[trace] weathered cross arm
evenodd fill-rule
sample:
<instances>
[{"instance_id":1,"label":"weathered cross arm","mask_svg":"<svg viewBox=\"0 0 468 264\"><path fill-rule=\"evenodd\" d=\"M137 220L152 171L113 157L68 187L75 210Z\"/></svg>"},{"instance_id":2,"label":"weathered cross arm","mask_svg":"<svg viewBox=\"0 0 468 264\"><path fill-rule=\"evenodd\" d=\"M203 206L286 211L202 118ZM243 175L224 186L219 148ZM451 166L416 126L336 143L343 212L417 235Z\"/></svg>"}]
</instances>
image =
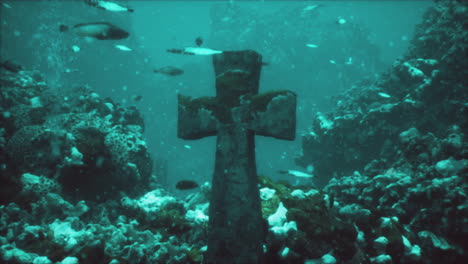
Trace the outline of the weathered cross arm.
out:
<instances>
[{"instance_id":1,"label":"weathered cross arm","mask_svg":"<svg viewBox=\"0 0 468 264\"><path fill-rule=\"evenodd\" d=\"M217 99L213 97L204 97L193 99L188 96L178 95L178 137L180 138L189 140L198 139L209 136L213 136L217 134L218 120L214 113L218 113Z\"/></svg>"},{"instance_id":2,"label":"weathered cross arm","mask_svg":"<svg viewBox=\"0 0 468 264\"><path fill-rule=\"evenodd\" d=\"M296 124L296 94L290 91L284 90L280 91L275 91L253 96L251 100L252 110L252 119L249 123L249 129L254 130L256 135L258 135L287 140L295 140Z\"/></svg>"},{"instance_id":3,"label":"weathered cross arm","mask_svg":"<svg viewBox=\"0 0 468 264\"><path fill-rule=\"evenodd\" d=\"M291 117L296 117L296 94L290 91L284 90L280 91L274 91L254 96L250 98L252 120L249 123L248 128L254 131L256 135L271 137L288 140L295 140L295 135L296 119ZM217 134L218 120L224 120L226 115L231 114L222 106L220 106L217 99L213 97L204 97L192 99L192 97L180 95L178 97L178 137L184 139L198 139L209 136L213 136Z\"/></svg>"},{"instance_id":4,"label":"weathered cross arm","mask_svg":"<svg viewBox=\"0 0 468 264\"><path fill-rule=\"evenodd\" d=\"M209 213L208 248L204 264L260 264L263 260L263 251L262 244L265 238L267 227L261 213L255 157L255 134L289 140L295 139L296 94L289 91L276 91L258 95L260 73L262 65L262 55L250 50L245 51L225 52L212 56L216 78L216 97L193 98L179 95L178 114L178 137L185 139L196 139L217 135L215 165L213 177Z\"/></svg>"}]
</instances>

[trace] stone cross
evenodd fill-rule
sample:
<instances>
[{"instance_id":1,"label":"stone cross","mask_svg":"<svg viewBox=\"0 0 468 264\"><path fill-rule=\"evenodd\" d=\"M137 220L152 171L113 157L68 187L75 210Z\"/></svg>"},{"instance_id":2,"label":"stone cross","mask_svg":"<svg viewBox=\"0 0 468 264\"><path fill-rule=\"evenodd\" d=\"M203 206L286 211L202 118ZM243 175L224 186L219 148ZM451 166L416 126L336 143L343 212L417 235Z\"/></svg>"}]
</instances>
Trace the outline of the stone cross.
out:
<instances>
[{"instance_id":1,"label":"stone cross","mask_svg":"<svg viewBox=\"0 0 468 264\"><path fill-rule=\"evenodd\" d=\"M284 90L258 94L260 73L262 65L262 56L255 51L248 50L244 51L228 51L212 56L216 78L216 96L196 98L178 95L178 137L191 140L217 135L215 169L213 177L209 211L208 249L204 263L243 264L253 264L262 263L263 245L268 226L262 217L256 169L254 136L259 135L294 141L296 122L296 95L292 92Z\"/></svg>"}]
</instances>

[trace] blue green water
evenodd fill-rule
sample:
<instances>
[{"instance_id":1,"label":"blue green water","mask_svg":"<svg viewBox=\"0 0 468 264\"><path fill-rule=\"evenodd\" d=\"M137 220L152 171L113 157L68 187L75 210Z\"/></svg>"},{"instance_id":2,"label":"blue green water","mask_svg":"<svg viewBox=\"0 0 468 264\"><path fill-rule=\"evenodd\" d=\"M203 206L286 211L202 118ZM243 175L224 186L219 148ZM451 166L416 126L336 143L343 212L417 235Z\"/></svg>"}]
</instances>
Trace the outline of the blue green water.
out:
<instances>
[{"instance_id":1,"label":"blue green water","mask_svg":"<svg viewBox=\"0 0 468 264\"><path fill-rule=\"evenodd\" d=\"M39 70L53 88L65 90L78 86L89 86L103 97L109 97L125 105L135 105L144 115L146 126L145 134L151 154L156 158L167 161L170 187L179 180L189 178L199 181L209 181L212 175L215 146L214 137L195 141L184 141L176 137L177 107L177 94L196 96L214 95L214 75L210 57L177 55L165 52L167 48L177 48L195 45L194 40L201 35L205 47L227 50L253 49L261 53L269 64L263 68L260 91L288 89L298 93L297 136L293 143L268 138L256 137L258 173L281 178L275 171L287 169L302 169L295 165L294 159L300 149L301 135L309 133L310 121L317 111L327 112L337 103L329 98L350 86L356 81L365 78L373 79L390 66L396 58L404 54L415 26L421 19L422 12L433 3L429 1L184 1L118 1L135 9L135 13L113 13L87 6L81 1L1 1L11 8L0 4L1 24L1 36L0 53L2 58L15 60L25 68ZM70 25L95 21L108 21L130 32L130 38L121 40L90 41L71 34L58 32L58 24ZM176 77L154 74L151 70L169 65L184 69L185 74ZM133 49L127 52L113 48L117 43ZM144 99L139 102L132 101L131 96L141 95ZM79 53L71 50L73 45L80 47ZM343 19L347 22L341 25L338 19ZM318 48L306 47L311 43Z\"/></svg>"}]
</instances>

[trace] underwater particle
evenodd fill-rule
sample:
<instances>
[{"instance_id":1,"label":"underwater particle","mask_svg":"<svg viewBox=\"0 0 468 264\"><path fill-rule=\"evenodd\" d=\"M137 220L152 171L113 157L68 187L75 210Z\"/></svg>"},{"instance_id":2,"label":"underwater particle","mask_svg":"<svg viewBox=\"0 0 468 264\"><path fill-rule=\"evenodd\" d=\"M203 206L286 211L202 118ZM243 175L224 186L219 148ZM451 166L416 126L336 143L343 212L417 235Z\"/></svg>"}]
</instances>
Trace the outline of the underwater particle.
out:
<instances>
[{"instance_id":1,"label":"underwater particle","mask_svg":"<svg viewBox=\"0 0 468 264\"><path fill-rule=\"evenodd\" d=\"M314 166L311 164L309 164L306 168L307 173L311 173L309 174L313 173L314 169Z\"/></svg>"},{"instance_id":2,"label":"underwater particle","mask_svg":"<svg viewBox=\"0 0 468 264\"><path fill-rule=\"evenodd\" d=\"M328 61L332 64L336 64L336 61L332 60L330 60Z\"/></svg>"},{"instance_id":3,"label":"underwater particle","mask_svg":"<svg viewBox=\"0 0 468 264\"><path fill-rule=\"evenodd\" d=\"M4 118L8 118L11 117L11 112L7 111L5 111L2 113Z\"/></svg>"},{"instance_id":4,"label":"underwater particle","mask_svg":"<svg viewBox=\"0 0 468 264\"><path fill-rule=\"evenodd\" d=\"M194 182L196 181L188 180L182 180L176 183L176 188L180 190L188 190L193 189L199 187L198 183Z\"/></svg>"},{"instance_id":5,"label":"underwater particle","mask_svg":"<svg viewBox=\"0 0 468 264\"><path fill-rule=\"evenodd\" d=\"M2 5L6 8L12 9L10 8L12 8L11 5L10 5L7 3L2 3Z\"/></svg>"},{"instance_id":6,"label":"underwater particle","mask_svg":"<svg viewBox=\"0 0 468 264\"><path fill-rule=\"evenodd\" d=\"M193 148L189 145L184 145L184 148L189 149Z\"/></svg>"},{"instance_id":7,"label":"underwater particle","mask_svg":"<svg viewBox=\"0 0 468 264\"><path fill-rule=\"evenodd\" d=\"M122 45L115 45L114 47L117 49L124 51L132 51L132 49L126 46Z\"/></svg>"},{"instance_id":8,"label":"underwater particle","mask_svg":"<svg viewBox=\"0 0 468 264\"><path fill-rule=\"evenodd\" d=\"M349 57L347 62L344 63L347 65L349 65L353 64L353 58L351 57Z\"/></svg>"},{"instance_id":9,"label":"underwater particle","mask_svg":"<svg viewBox=\"0 0 468 264\"><path fill-rule=\"evenodd\" d=\"M312 48L318 48L318 45L312 44L306 44L307 47Z\"/></svg>"},{"instance_id":10,"label":"underwater particle","mask_svg":"<svg viewBox=\"0 0 468 264\"><path fill-rule=\"evenodd\" d=\"M313 178L313 175L299 171L293 170L279 170L278 173L282 174L286 174L297 177L308 178Z\"/></svg>"},{"instance_id":11,"label":"underwater particle","mask_svg":"<svg viewBox=\"0 0 468 264\"><path fill-rule=\"evenodd\" d=\"M78 52L81 50L79 46L75 45L74 44L71 48L73 52L77 53Z\"/></svg>"},{"instance_id":12,"label":"underwater particle","mask_svg":"<svg viewBox=\"0 0 468 264\"><path fill-rule=\"evenodd\" d=\"M63 71L66 73L70 73L77 72L80 70L76 69L71 69L67 68Z\"/></svg>"},{"instance_id":13,"label":"underwater particle","mask_svg":"<svg viewBox=\"0 0 468 264\"><path fill-rule=\"evenodd\" d=\"M287 157L287 153L285 152L283 152L281 156L281 159L285 159Z\"/></svg>"},{"instance_id":14,"label":"underwater particle","mask_svg":"<svg viewBox=\"0 0 468 264\"><path fill-rule=\"evenodd\" d=\"M17 37L21 36L21 32L17 30L13 30L15 31L13 33L15 37Z\"/></svg>"},{"instance_id":15,"label":"underwater particle","mask_svg":"<svg viewBox=\"0 0 468 264\"><path fill-rule=\"evenodd\" d=\"M384 98L389 98L392 97L388 94L381 92L379 92L378 95Z\"/></svg>"},{"instance_id":16,"label":"underwater particle","mask_svg":"<svg viewBox=\"0 0 468 264\"><path fill-rule=\"evenodd\" d=\"M342 18L338 18L337 23L341 25L345 24L346 23L347 23L346 19Z\"/></svg>"},{"instance_id":17,"label":"underwater particle","mask_svg":"<svg viewBox=\"0 0 468 264\"><path fill-rule=\"evenodd\" d=\"M181 69L173 66L166 66L161 68L153 70L154 73L159 73L171 76L173 76L181 75L185 72Z\"/></svg>"},{"instance_id":18,"label":"underwater particle","mask_svg":"<svg viewBox=\"0 0 468 264\"><path fill-rule=\"evenodd\" d=\"M125 91L129 90L128 89L128 88L125 84L123 87L122 85L122 90Z\"/></svg>"},{"instance_id":19,"label":"underwater particle","mask_svg":"<svg viewBox=\"0 0 468 264\"><path fill-rule=\"evenodd\" d=\"M409 38L405 35L404 34L401 38L402 41L407 41L408 39Z\"/></svg>"}]
</instances>

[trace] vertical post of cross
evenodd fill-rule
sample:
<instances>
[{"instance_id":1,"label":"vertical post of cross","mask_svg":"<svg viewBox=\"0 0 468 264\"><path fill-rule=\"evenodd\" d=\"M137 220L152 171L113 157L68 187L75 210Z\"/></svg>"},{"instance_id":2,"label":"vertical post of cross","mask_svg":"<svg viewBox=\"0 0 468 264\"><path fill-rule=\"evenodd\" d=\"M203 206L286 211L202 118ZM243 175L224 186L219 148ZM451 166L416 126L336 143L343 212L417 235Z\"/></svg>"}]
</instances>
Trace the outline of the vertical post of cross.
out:
<instances>
[{"instance_id":1,"label":"vertical post of cross","mask_svg":"<svg viewBox=\"0 0 468 264\"><path fill-rule=\"evenodd\" d=\"M212 56L216 77L216 97L190 98L179 94L178 117L178 137L185 139L196 139L217 134L215 169L213 176L209 215L208 250L205 263L241 264L252 263L262 263L263 250L262 245L267 229L266 223L262 218L256 169L254 135L269 136L292 141L295 137L296 94L283 90L258 95L260 73L262 65L262 56L252 50L226 52Z\"/></svg>"}]
</instances>

